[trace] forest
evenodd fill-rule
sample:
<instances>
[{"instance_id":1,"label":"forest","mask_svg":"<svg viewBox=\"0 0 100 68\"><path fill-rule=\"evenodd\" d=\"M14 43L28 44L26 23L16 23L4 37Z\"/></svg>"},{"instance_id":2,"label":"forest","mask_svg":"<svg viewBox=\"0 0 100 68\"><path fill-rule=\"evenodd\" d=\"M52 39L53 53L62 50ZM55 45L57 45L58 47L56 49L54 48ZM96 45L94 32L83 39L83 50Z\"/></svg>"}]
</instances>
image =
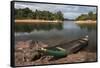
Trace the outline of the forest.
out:
<instances>
[{"instance_id":1,"label":"forest","mask_svg":"<svg viewBox=\"0 0 100 68\"><path fill-rule=\"evenodd\" d=\"M77 20L96 20L96 13L90 12L87 13L89 14L82 14L75 19Z\"/></svg>"},{"instance_id":2,"label":"forest","mask_svg":"<svg viewBox=\"0 0 100 68\"><path fill-rule=\"evenodd\" d=\"M63 15L61 11L58 11L54 13L55 12L45 11L46 10L41 11L36 9L37 10L33 11L32 10L28 8L25 8L21 9L23 8L17 9L15 7L15 19L31 19L44 20L64 20L64 19Z\"/></svg>"}]
</instances>

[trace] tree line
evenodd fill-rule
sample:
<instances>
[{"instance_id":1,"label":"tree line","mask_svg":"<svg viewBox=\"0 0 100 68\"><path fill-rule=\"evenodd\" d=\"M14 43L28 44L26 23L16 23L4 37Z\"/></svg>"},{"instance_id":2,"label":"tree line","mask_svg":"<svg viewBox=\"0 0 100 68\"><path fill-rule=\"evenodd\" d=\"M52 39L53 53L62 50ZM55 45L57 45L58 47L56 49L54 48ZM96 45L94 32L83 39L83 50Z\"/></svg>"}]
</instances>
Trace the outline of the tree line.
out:
<instances>
[{"instance_id":1,"label":"tree line","mask_svg":"<svg viewBox=\"0 0 100 68\"><path fill-rule=\"evenodd\" d=\"M35 9L37 10L33 11L32 10L28 8L22 8L24 9L19 8L21 9L15 9L15 19L34 19L47 20L64 20L64 18L62 12L60 11L54 13L49 11L44 11L46 10L42 11Z\"/></svg>"},{"instance_id":2,"label":"tree line","mask_svg":"<svg viewBox=\"0 0 100 68\"><path fill-rule=\"evenodd\" d=\"M96 20L96 13L90 12L87 14L82 14L75 19L77 20Z\"/></svg>"}]
</instances>

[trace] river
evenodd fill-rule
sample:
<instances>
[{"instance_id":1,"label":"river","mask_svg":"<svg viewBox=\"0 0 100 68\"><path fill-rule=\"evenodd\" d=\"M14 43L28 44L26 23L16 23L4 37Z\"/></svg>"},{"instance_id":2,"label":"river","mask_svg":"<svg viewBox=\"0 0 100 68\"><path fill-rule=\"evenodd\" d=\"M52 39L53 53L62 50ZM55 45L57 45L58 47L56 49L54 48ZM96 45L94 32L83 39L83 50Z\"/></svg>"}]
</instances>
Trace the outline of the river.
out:
<instances>
[{"instance_id":1,"label":"river","mask_svg":"<svg viewBox=\"0 0 100 68\"><path fill-rule=\"evenodd\" d=\"M49 45L55 45L63 42L67 42L73 40L83 37L85 37L87 34L89 37L89 42L88 47L90 51L94 51L98 50L95 48L97 48L96 37L97 34L95 33L97 33L96 26L95 24L89 25L91 24L75 24L75 21L64 21L63 23L55 24L34 24L36 25L32 24L20 24L20 27L19 24L16 24L15 31L16 31L15 34L15 42L29 40L37 40L42 41L48 44Z\"/></svg>"}]
</instances>

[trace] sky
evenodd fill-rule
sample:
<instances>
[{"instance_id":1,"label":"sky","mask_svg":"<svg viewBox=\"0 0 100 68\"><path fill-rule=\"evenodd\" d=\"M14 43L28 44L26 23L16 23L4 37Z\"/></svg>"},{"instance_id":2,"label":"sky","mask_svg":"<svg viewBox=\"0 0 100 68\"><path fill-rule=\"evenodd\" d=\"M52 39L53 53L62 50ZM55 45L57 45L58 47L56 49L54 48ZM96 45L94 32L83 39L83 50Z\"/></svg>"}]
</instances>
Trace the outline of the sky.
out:
<instances>
[{"instance_id":1,"label":"sky","mask_svg":"<svg viewBox=\"0 0 100 68\"><path fill-rule=\"evenodd\" d=\"M81 14L86 14L91 11L94 13L96 13L96 7L86 6L82 6L68 5L63 5L53 4L49 4L37 3L33 3L19 2L15 2L15 3L14 7L18 9L20 8L24 8L28 7L29 8L33 11L35 11L37 9L43 11L44 10L48 11L53 12L61 11L63 14L65 19L66 18L71 19L75 19L77 17Z\"/></svg>"}]
</instances>

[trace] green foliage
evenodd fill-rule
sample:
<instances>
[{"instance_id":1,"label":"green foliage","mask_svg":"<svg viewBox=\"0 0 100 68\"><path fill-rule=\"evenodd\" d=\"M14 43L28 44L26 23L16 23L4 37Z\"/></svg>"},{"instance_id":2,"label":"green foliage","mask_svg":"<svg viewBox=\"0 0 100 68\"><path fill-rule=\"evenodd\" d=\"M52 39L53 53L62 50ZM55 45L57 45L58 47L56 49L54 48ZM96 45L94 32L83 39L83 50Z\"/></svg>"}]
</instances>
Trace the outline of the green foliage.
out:
<instances>
[{"instance_id":1,"label":"green foliage","mask_svg":"<svg viewBox=\"0 0 100 68\"><path fill-rule=\"evenodd\" d=\"M23 9L15 9L15 18L17 19L21 19L28 18L32 17L31 13L32 15L32 10L28 9L30 8L25 8Z\"/></svg>"},{"instance_id":2,"label":"green foliage","mask_svg":"<svg viewBox=\"0 0 100 68\"><path fill-rule=\"evenodd\" d=\"M93 12L89 12L88 14L82 14L75 19L77 20L96 20L96 13L93 14Z\"/></svg>"},{"instance_id":3,"label":"green foliage","mask_svg":"<svg viewBox=\"0 0 100 68\"><path fill-rule=\"evenodd\" d=\"M54 13L47 11L42 11L35 9L37 10L33 11L28 8L25 8L21 9L15 9L15 19L36 19L49 20L64 20L63 15L61 12L62 11L59 11L55 13Z\"/></svg>"}]
</instances>

